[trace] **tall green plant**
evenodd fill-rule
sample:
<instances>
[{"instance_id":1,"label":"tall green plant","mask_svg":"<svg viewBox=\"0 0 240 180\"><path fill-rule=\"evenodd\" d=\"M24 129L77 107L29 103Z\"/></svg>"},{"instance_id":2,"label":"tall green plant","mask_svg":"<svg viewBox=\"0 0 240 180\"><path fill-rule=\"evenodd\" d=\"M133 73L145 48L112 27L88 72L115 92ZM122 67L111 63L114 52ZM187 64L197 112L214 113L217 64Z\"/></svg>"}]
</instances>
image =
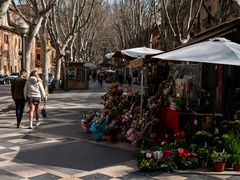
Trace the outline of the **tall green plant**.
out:
<instances>
[{"instance_id":1,"label":"tall green plant","mask_svg":"<svg viewBox=\"0 0 240 180\"><path fill-rule=\"evenodd\" d=\"M230 133L223 135L224 143L224 145L226 149L231 155L230 160L234 163L235 163L239 164L240 162L240 141L239 136L236 132L232 131Z\"/></svg>"}]
</instances>

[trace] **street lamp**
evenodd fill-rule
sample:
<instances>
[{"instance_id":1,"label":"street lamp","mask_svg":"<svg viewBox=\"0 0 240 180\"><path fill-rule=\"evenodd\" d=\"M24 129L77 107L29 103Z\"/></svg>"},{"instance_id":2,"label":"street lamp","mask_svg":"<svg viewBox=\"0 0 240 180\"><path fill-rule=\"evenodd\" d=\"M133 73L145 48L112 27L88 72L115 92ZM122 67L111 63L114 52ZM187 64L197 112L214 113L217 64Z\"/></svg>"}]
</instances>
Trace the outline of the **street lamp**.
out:
<instances>
[{"instance_id":1,"label":"street lamp","mask_svg":"<svg viewBox=\"0 0 240 180\"><path fill-rule=\"evenodd\" d=\"M69 64L70 56L69 58L70 54L70 52L71 51L67 50L65 52L65 58L64 56L65 60L65 64L66 78L66 82L65 91L69 91L68 82L68 76L69 78L68 72Z\"/></svg>"},{"instance_id":2,"label":"street lamp","mask_svg":"<svg viewBox=\"0 0 240 180\"><path fill-rule=\"evenodd\" d=\"M20 23L19 21L18 27L19 25L18 29L22 35L22 58L21 69L26 68L26 37L29 30L29 26L25 21L21 21Z\"/></svg>"}]
</instances>

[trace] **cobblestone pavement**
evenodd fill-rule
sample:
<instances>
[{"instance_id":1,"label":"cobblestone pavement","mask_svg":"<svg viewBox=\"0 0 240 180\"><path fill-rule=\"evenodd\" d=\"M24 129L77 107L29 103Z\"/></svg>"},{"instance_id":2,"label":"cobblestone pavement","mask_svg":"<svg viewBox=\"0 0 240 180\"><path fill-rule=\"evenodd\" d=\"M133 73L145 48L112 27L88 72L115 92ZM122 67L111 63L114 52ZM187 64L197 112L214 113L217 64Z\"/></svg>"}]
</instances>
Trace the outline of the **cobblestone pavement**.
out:
<instances>
[{"instance_id":1,"label":"cobblestone pavement","mask_svg":"<svg viewBox=\"0 0 240 180\"><path fill-rule=\"evenodd\" d=\"M81 114L88 109L93 110L101 108L101 101L100 97L104 94L104 89L99 90L97 84L91 86L90 90L73 91L63 92L56 92L50 95L47 104L47 118L41 120L41 125L31 130L27 129L28 125L26 113L24 116L23 121L24 128L17 129L14 111L10 111L0 115L0 179L7 180L17 180L22 179L39 180L72 179L95 180L117 180L140 179L144 180L153 179L162 179L179 180L183 179L210 180L226 179L231 180L240 179L240 173L230 171L226 171L222 173L218 173L207 171L177 171L171 174L159 172L151 173L145 173L139 172L136 163L134 152L134 148L129 145L124 143L112 144L106 140L101 142L96 142L93 135L85 133L81 128Z\"/></svg>"}]
</instances>

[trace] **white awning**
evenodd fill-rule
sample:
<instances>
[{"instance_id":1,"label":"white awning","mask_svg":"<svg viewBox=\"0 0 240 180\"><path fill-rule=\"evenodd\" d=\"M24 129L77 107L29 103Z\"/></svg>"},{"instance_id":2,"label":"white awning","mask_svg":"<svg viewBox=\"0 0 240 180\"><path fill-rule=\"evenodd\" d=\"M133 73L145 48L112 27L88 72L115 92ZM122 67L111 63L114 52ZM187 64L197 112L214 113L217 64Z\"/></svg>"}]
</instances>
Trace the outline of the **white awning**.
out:
<instances>
[{"instance_id":1,"label":"white awning","mask_svg":"<svg viewBox=\"0 0 240 180\"><path fill-rule=\"evenodd\" d=\"M210 63L217 64L235 65L240 66L240 44L238 44L224 38L215 38L207 41L202 42L191 45L175 50L160 54L160 55L153 56L150 58L155 58L163 60L185 61L192 62Z\"/></svg>"}]
</instances>

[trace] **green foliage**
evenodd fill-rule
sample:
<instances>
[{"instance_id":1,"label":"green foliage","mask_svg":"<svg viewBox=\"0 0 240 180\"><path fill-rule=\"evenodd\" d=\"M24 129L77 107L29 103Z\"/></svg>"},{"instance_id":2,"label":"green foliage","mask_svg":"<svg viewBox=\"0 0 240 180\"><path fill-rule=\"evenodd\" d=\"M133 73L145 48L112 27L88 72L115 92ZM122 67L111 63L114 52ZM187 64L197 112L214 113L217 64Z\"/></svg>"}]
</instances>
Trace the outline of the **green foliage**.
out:
<instances>
[{"instance_id":1,"label":"green foliage","mask_svg":"<svg viewBox=\"0 0 240 180\"><path fill-rule=\"evenodd\" d=\"M230 155L226 153L228 152L218 152L214 150L211 155L211 159L213 163L222 163L227 161L227 160L230 156Z\"/></svg>"},{"instance_id":2,"label":"green foliage","mask_svg":"<svg viewBox=\"0 0 240 180\"><path fill-rule=\"evenodd\" d=\"M224 141L224 147L225 145L227 152L228 150L231 155L231 157L230 160L234 163L240 163L240 140L238 135L232 131L233 132L227 133L229 134L224 134L222 137Z\"/></svg>"},{"instance_id":3,"label":"green foliage","mask_svg":"<svg viewBox=\"0 0 240 180\"><path fill-rule=\"evenodd\" d=\"M206 144L204 143L207 142L212 142L213 138L213 135L210 133L206 131L197 131L193 137L193 138L195 141L195 143L202 145Z\"/></svg>"},{"instance_id":4,"label":"green foliage","mask_svg":"<svg viewBox=\"0 0 240 180\"><path fill-rule=\"evenodd\" d=\"M199 160L208 161L210 156L210 150L208 148L202 147L203 148L199 148L197 152L198 158Z\"/></svg>"},{"instance_id":5,"label":"green foliage","mask_svg":"<svg viewBox=\"0 0 240 180\"><path fill-rule=\"evenodd\" d=\"M165 158L164 160L160 165L160 169L164 171L170 172L176 169L177 167L175 163L173 158Z\"/></svg>"},{"instance_id":6,"label":"green foliage","mask_svg":"<svg viewBox=\"0 0 240 180\"><path fill-rule=\"evenodd\" d=\"M181 159L178 164L180 165L178 166L182 169L192 169L196 167L197 167L198 163L198 158L196 157L183 157L185 158L181 158Z\"/></svg>"}]
</instances>

